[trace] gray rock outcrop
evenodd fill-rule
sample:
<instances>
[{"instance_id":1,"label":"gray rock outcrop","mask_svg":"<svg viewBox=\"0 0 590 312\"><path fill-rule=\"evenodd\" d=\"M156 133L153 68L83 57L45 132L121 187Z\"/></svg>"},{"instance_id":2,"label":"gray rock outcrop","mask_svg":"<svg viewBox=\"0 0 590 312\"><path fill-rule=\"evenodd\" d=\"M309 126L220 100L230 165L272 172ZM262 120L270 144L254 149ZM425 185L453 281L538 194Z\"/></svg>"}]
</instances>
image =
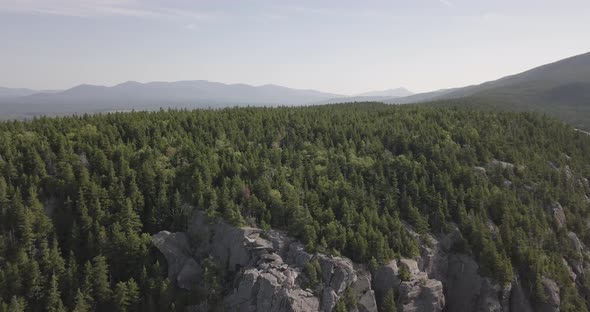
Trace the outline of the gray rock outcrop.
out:
<instances>
[{"instance_id":1,"label":"gray rock outcrop","mask_svg":"<svg viewBox=\"0 0 590 312\"><path fill-rule=\"evenodd\" d=\"M157 248L162 252L168 263L168 279L171 281L175 281L178 287L190 290L196 285L201 278L202 268L191 255L191 248L186 234L182 233L171 233L167 231L162 231L152 237L152 241Z\"/></svg>"},{"instance_id":2,"label":"gray rock outcrop","mask_svg":"<svg viewBox=\"0 0 590 312\"><path fill-rule=\"evenodd\" d=\"M460 231L456 228L447 233L436 238L429 236L430 244L421 246L421 254L418 259L419 269L427 274L429 278L440 281L443 285L445 304L444 311L501 311L505 312L512 311L533 311L528 299L529 295L519 284L501 286L482 276L477 263L471 256L453 251L452 248L454 244L462 239Z\"/></svg>"},{"instance_id":3,"label":"gray rock outcrop","mask_svg":"<svg viewBox=\"0 0 590 312\"><path fill-rule=\"evenodd\" d=\"M560 311L560 291L559 287L556 282L548 278L544 278L541 282L543 286L544 295L546 300L540 303L538 309L539 312L556 312Z\"/></svg>"},{"instance_id":4,"label":"gray rock outcrop","mask_svg":"<svg viewBox=\"0 0 590 312\"><path fill-rule=\"evenodd\" d=\"M272 230L266 231L251 227L237 228L219 220L210 222L202 212L196 212L186 233L172 233L163 231L153 236L152 241L165 257L168 265L168 279L178 287L188 290L207 288L203 281L204 270L202 266L205 259L214 259L215 264L227 273L222 302L224 311L332 311L344 297L352 296L356 306L347 308L354 312L377 312L379 302L392 288L395 292L398 311L411 312L442 311L513 312L517 311L530 312L534 311L553 312L559 311L560 301L560 290L555 281L545 278L542 283L546 299L542 302L531 302L531 287L522 285L516 272L513 284L502 286L481 275L478 264L470 255L457 252L452 246L463 240L458 228L438 237L416 234L409 225L405 225L408 232L421 240L420 255L413 259L402 258L377 267L373 275L364 267L355 264L348 258L307 252L303 244L287 236L284 232ZM569 231L568 236L577 253L578 258L586 257L585 247L575 233ZM578 267L567 257L563 258L565 266L572 268L570 275L574 281L585 269L583 261ZM305 267L311 261L318 268L316 285L310 284ZM559 221L566 222L561 206L557 204L552 207ZM204 311L212 308L206 302L189 307L191 311ZM403 266L410 274L402 279L400 275Z\"/></svg>"},{"instance_id":5,"label":"gray rock outcrop","mask_svg":"<svg viewBox=\"0 0 590 312\"><path fill-rule=\"evenodd\" d=\"M350 259L306 252L303 244L293 240L281 231L265 231L255 228L236 228L222 221L209 223L204 213L197 212L192 219L187 233L171 233L164 231L152 236L153 243L164 255L168 263L169 277L178 287L190 290L202 279L203 271L198 263L207 257L213 257L218 266L233 275L233 283L224 286L228 291L224 296L223 304L226 311L331 311L349 288L356 302L356 310L363 312L377 312L375 293L371 287L371 273L361 267L356 268ZM304 266L311 261L319 262L321 282L313 289L304 288L307 278L304 271ZM202 308L199 306L192 306L195 311Z\"/></svg>"},{"instance_id":6,"label":"gray rock outcrop","mask_svg":"<svg viewBox=\"0 0 590 312\"><path fill-rule=\"evenodd\" d=\"M564 210L562 206L559 202L554 202L548 207L549 211L553 217L558 228L561 228L565 226L566 222L566 218Z\"/></svg>"},{"instance_id":7,"label":"gray rock outcrop","mask_svg":"<svg viewBox=\"0 0 590 312\"><path fill-rule=\"evenodd\" d=\"M394 289L399 295L398 302L398 311L411 312L442 311L445 306L445 297L443 293L443 286L441 281L434 279L429 279L427 273L422 271L418 268L418 262L412 259L401 259L400 261L394 260L387 264L378 268L376 274L374 285L377 296L381 300L390 289ZM410 274L409 280L403 282L400 276L400 266L405 266L408 270Z\"/></svg>"}]
</instances>

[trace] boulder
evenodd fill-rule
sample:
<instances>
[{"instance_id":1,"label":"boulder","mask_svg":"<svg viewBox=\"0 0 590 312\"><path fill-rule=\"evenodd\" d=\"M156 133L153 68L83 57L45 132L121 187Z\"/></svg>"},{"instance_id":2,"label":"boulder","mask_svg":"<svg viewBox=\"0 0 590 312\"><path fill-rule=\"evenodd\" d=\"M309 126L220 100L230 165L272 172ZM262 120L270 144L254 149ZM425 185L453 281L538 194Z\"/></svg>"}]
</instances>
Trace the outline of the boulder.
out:
<instances>
[{"instance_id":1,"label":"boulder","mask_svg":"<svg viewBox=\"0 0 590 312\"><path fill-rule=\"evenodd\" d=\"M251 255L245 243L249 241L245 238L252 234L261 232L261 230L253 228L235 228L223 222L217 223L217 229L214 233L211 246L213 247L212 253L219 262L220 266L231 272L235 272L241 268L247 266L252 259Z\"/></svg>"},{"instance_id":2,"label":"boulder","mask_svg":"<svg viewBox=\"0 0 590 312\"><path fill-rule=\"evenodd\" d=\"M545 293L545 298L544 302L539 303L538 308L538 312L556 312L560 311L560 292L559 287L555 281L547 278L543 278L541 282L543 287L544 295Z\"/></svg>"},{"instance_id":3,"label":"boulder","mask_svg":"<svg viewBox=\"0 0 590 312\"><path fill-rule=\"evenodd\" d=\"M566 223L566 219L564 210L560 203L558 202L553 202L548 208L550 212L553 217L558 228L560 228L564 227Z\"/></svg>"},{"instance_id":4,"label":"boulder","mask_svg":"<svg viewBox=\"0 0 590 312\"><path fill-rule=\"evenodd\" d=\"M570 265L565 258L562 257L562 262L564 266L565 266L568 271L568 273L571 279L575 282L577 278L577 274L573 271L572 266L570 266Z\"/></svg>"},{"instance_id":5,"label":"boulder","mask_svg":"<svg viewBox=\"0 0 590 312\"><path fill-rule=\"evenodd\" d=\"M313 256L305 251L305 247L302 243L298 242L294 242L289 245L287 253L287 262L295 265L299 267L303 267L307 263L312 260Z\"/></svg>"},{"instance_id":6,"label":"boulder","mask_svg":"<svg viewBox=\"0 0 590 312\"><path fill-rule=\"evenodd\" d=\"M294 312L304 312L319 311L320 307L318 298L314 294L304 290L296 289L288 292L287 295L289 300L288 300L291 304L290 309Z\"/></svg>"},{"instance_id":7,"label":"boulder","mask_svg":"<svg viewBox=\"0 0 590 312\"><path fill-rule=\"evenodd\" d=\"M401 280L398 275L399 273L399 268L396 260L391 260L388 264L381 266L376 270L374 279L373 280L373 286L378 300L381 300L387 293L390 289L399 287Z\"/></svg>"},{"instance_id":8,"label":"boulder","mask_svg":"<svg viewBox=\"0 0 590 312\"><path fill-rule=\"evenodd\" d=\"M440 281L432 279L415 279L407 282L402 282L399 288L399 300L398 298L399 311L408 312L438 312L442 311L445 305L445 298L443 292L443 286Z\"/></svg>"},{"instance_id":9,"label":"boulder","mask_svg":"<svg viewBox=\"0 0 590 312\"><path fill-rule=\"evenodd\" d=\"M281 254L287 251L292 242L292 239L288 237L286 233L282 231L273 230L269 230L264 233L265 238L271 243L274 249L275 250Z\"/></svg>"},{"instance_id":10,"label":"boulder","mask_svg":"<svg viewBox=\"0 0 590 312\"><path fill-rule=\"evenodd\" d=\"M375 297L375 294L373 290L369 290L362 295L360 297L357 301L357 309L361 312L377 312L378 310Z\"/></svg>"},{"instance_id":11,"label":"boulder","mask_svg":"<svg viewBox=\"0 0 590 312\"><path fill-rule=\"evenodd\" d=\"M515 167L514 164L502 161L495 159L493 159L490 163L490 167L494 168L499 167L503 169L508 169L512 170Z\"/></svg>"},{"instance_id":12,"label":"boulder","mask_svg":"<svg viewBox=\"0 0 590 312\"><path fill-rule=\"evenodd\" d=\"M332 257L333 264L332 269L332 274L329 286L339 295L343 293L345 289L355 282L357 278L353 268L352 261L346 258L338 257Z\"/></svg>"},{"instance_id":13,"label":"boulder","mask_svg":"<svg viewBox=\"0 0 590 312\"><path fill-rule=\"evenodd\" d=\"M356 282L352 285L352 289L353 293L354 294L359 297L366 293L366 292L371 290L371 277L370 272L364 271L357 271L357 277Z\"/></svg>"},{"instance_id":14,"label":"boulder","mask_svg":"<svg viewBox=\"0 0 590 312\"><path fill-rule=\"evenodd\" d=\"M473 168L475 173L480 176L485 178L486 177L487 177L486 173L486 169L484 167L478 166L474 166Z\"/></svg>"},{"instance_id":15,"label":"boulder","mask_svg":"<svg viewBox=\"0 0 590 312\"><path fill-rule=\"evenodd\" d=\"M376 301L375 292L371 288L371 276L370 272L363 270L358 270L356 273L357 277L356 281L352 285L352 289L353 295L357 298L357 309L361 312L378 312Z\"/></svg>"},{"instance_id":16,"label":"boulder","mask_svg":"<svg viewBox=\"0 0 590 312\"><path fill-rule=\"evenodd\" d=\"M582 257L583 249L584 251L584 246L580 239L578 237L574 232L568 232L568 237L570 240L574 249L580 258Z\"/></svg>"},{"instance_id":17,"label":"boulder","mask_svg":"<svg viewBox=\"0 0 590 312\"><path fill-rule=\"evenodd\" d=\"M374 289L380 301L392 287L399 294L398 301L399 311L442 311L445 306L445 299L442 282L435 279L429 279L428 274L420 270L416 260L402 258L398 262L394 260L387 264L378 268L376 274L374 282ZM410 281L401 281L399 274L399 268L401 265L406 266L411 275Z\"/></svg>"},{"instance_id":18,"label":"boulder","mask_svg":"<svg viewBox=\"0 0 590 312\"><path fill-rule=\"evenodd\" d=\"M418 264L416 260L404 258L403 258L399 260L400 264L401 265L405 265L408 269L410 273L410 274L415 275L419 274L421 272L419 268L418 269Z\"/></svg>"},{"instance_id":19,"label":"boulder","mask_svg":"<svg viewBox=\"0 0 590 312\"><path fill-rule=\"evenodd\" d=\"M201 267L193 258L189 258L184 264L182 268L178 274L176 278L177 286L181 288L189 290L193 288L197 284L201 281L201 276L202 278L203 271Z\"/></svg>"},{"instance_id":20,"label":"boulder","mask_svg":"<svg viewBox=\"0 0 590 312\"><path fill-rule=\"evenodd\" d=\"M183 232L175 233L171 233L167 231L162 231L152 236L152 242L165 257L168 265L168 279L172 282L176 282L179 287L189 290L200 281L202 270L198 263L192 258L190 251L190 245L187 236Z\"/></svg>"},{"instance_id":21,"label":"boulder","mask_svg":"<svg viewBox=\"0 0 590 312\"><path fill-rule=\"evenodd\" d=\"M338 298L338 297L335 291L330 287L323 288L321 304L322 311L331 312L336 305Z\"/></svg>"},{"instance_id":22,"label":"boulder","mask_svg":"<svg viewBox=\"0 0 590 312\"><path fill-rule=\"evenodd\" d=\"M280 301L277 295L281 287L281 283L278 281L276 276L270 273L263 273L259 275L258 284L258 292L256 295L256 311L279 311L278 307Z\"/></svg>"}]
</instances>

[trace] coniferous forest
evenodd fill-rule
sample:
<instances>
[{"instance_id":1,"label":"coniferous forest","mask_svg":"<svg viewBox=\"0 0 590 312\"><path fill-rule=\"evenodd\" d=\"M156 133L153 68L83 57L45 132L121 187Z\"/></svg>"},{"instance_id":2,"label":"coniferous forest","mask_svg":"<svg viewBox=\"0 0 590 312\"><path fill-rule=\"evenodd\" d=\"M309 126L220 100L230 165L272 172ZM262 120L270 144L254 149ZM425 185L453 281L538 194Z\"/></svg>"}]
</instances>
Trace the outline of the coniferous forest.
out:
<instances>
[{"instance_id":1,"label":"coniferous forest","mask_svg":"<svg viewBox=\"0 0 590 312\"><path fill-rule=\"evenodd\" d=\"M149 239L160 230L183 231L194 209L205 211L209 216L222 218L234 225L255 225L264 229L283 229L306 244L308 250L349 257L355 262L374 267L397 257L417 256L420 244L428 244L426 234L446 233L457 227L465 238L453 248L473 256L479 262L481 273L500 284L509 284L517 273L539 298L543 296L540 280L546 276L556 281L561 291L561 311L588 311L584 295L590 288L590 278L575 286L562 259L581 258L567 233L574 232L586 246L590 243L590 185L590 136L553 119L533 113L486 112L459 107L399 106L368 103L289 108L235 108L215 110L137 112L0 122L0 311L183 311L186 295L167 281L165 260ZM558 201L565 211L565 224L557 222L551 208ZM224 275L211 263L209 272L213 280ZM411 227L421 236L410 235L405 227Z\"/></svg>"}]
</instances>

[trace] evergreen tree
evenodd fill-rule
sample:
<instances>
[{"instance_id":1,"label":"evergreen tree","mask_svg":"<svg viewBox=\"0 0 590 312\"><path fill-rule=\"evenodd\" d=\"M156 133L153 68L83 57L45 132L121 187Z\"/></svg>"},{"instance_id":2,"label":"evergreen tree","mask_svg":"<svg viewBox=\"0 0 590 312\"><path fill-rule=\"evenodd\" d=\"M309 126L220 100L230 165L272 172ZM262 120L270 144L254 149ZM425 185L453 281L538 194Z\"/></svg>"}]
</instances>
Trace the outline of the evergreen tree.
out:
<instances>
[{"instance_id":1,"label":"evergreen tree","mask_svg":"<svg viewBox=\"0 0 590 312\"><path fill-rule=\"evenodd\" d=\"M49 290L48 289L48 294L46 307L48 312L64 312L66 311L63 304L59 290L58 279L55 273L52 277Z\"/></svg>"},{"instance_id":2,"label":"evergreen tree","mask_svg":"<svg viewBox=\"0 0 590 312\"><path fill-rule=\"evenodd\" d=\"M13 296L8 307L8 312L25 312L26 310L26 306L25 299L21 297Z\"/></svg>"},{"instance_id":3,"label":"evergreen tree","mask_svg":"<svg viewBox=\"0 0 590 312\"><path fill-rule=\"evenodd\" d=\"M117 310L120 311L127 311L127 308L129 304L129 300L127 292L127 287L126 283L121 281L116 284L113 294L113 301Z\"/></svg>"},{"instance_id":4,"label":"evergreen tree","mask_svg":"<svg viewBox=\"0 0 590 312\"><path fill-rule=\"evenodd\" d=\"M381 311L384 312L396 312L397 308L395 300L394 292L393 288L390 288L387 292L383 300Z\"/></svg>"},{"instance_id":5,"label":"evergreen tree","mask_svg":"<svg viewBox=\"0 0 590 312\"><path fill-rule=\"evenodd\" d=\"M92 311L92 308L90 303L92 301L88 299L87 295L83 293L82 293L79 288L76 293L74 304L74 306L72 312L88 312Z\"/></svg>"},{"instance_id":6,"label":"evergreen tree","mask_svg":"<svg viewBox=\"0 0 590 312\"><path fill-rule=\"evenodd\" d=\"M93 258L92 269L92 282L93 296L96 302L104 304L110 301L111 291L109 279L108 266L106 262L106 258L100 255Z\"/></svg>"}]
</instances>

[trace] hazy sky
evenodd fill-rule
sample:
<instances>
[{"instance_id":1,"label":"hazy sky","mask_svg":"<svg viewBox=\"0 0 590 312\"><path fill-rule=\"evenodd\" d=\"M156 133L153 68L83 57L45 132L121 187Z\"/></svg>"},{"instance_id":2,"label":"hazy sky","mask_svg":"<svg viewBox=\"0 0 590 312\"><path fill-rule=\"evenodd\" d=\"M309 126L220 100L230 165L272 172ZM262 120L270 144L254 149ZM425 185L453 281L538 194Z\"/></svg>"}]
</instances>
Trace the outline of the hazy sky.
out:
<instances>
[{"instance_id":1,"label":"hazy sky","mask_svg":"<svg viewBox=\"0 0 590 312\"><path fill-rule=\"evenodd\" d=\"M310 88L345 94L403 86L413 91L421 91L472 84L519 72L542 64L590 51L590 1L586 0L354 0L214 0L0 0L0 86L43 89L66 88L82 83L111 85L130 80L145 82L201 79L231 83L239 82L257 85L271 83L298 88Z\"/></svg>"}]
</instances>

